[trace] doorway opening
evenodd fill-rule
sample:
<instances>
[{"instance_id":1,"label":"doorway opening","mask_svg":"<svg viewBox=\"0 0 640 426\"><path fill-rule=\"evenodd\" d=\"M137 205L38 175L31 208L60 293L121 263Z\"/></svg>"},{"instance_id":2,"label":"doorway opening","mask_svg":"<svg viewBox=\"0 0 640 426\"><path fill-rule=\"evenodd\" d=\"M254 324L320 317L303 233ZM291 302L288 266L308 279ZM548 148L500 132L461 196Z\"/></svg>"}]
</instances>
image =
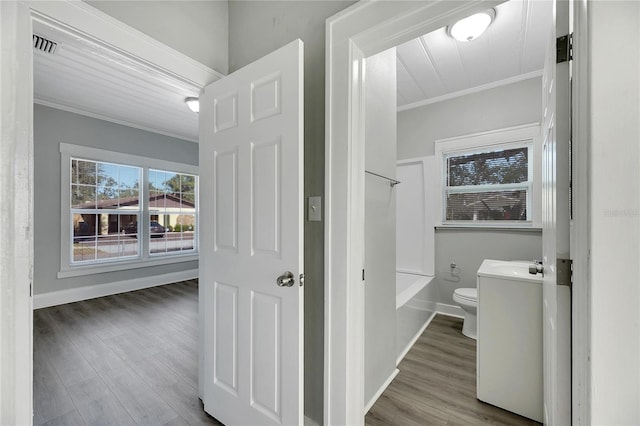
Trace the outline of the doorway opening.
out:
<instances>
[{"instance_id":1,"label":"doorway opening","mask_svg":"<svg viewBox=\"0 0 640 426\"><path fill-rule=\"evenodd\" d=\"M369 175L365 176L365 382L365 407L374 406L371 416L383 415L373 402L397 372L396 368L436 314L464 317L465 313L453 298L454 292L476 290L476 273L484 259L521 260L542 258L542 233L540 227L540 146L538 137L542 111L542 73L552 17L551 2L508 1L493 7L495 19L483 35L469 42L459 42L443 27L391 49L366 58L364 91L365 169L384 174L402 183L395 185ZM408 374L401 372L383 400L401 405L401 382ZM444 149L458 165L446 176L451 185L466 186L445 191L441 176L450 169L443 164ZM476 375L475 361L466 371L461 367L453 372L473 379ZM537 136L528 142L509 141L520 131ZM388 99L394 109L386 112L379 99ZM475 393L475 381L470 381L467 386ZM441 405L437 415L448 409ZM474 399L467 405L481 405ZM542 400L542 390L539 386L537 393ZM537 419L543 420L541 408ZM430 343L447 345L444 341Z\"/></svg>"},{"instance_id":2,"label":"doorway opening","mask_svg":"<svg viewBox=\"0 0 640 426\"><path fill-rule=\"evenodd\" d=\"M366 123L365 107L366 103L366 58L419 36L444 27L455 21L487 8L497 7L503 2L486 2L482 4L462 4L452 5L445 2L427 2L417 5L404 7L396 5L387 9L371 5L356 7L329 20L328 29L328 49L329 73L327 127L328 131L327 154L331 167L327 171L327 201L329 209L327 216L327 257L331 259L326 269L328 280L327 297L332 308L327 314L326 332L331 343L326 354L329 359L326 380L330 399L324 417L336 421L361 422L362 411L351 407L362 407L364 398L362 386L363 369L356 361L364 358L364 319L366 307L359 302L365 300L366 285L362 287L361 272L366 263L364 230L357 225L364 214L366 155L365 137ZM348 389L342 396L331 400L331 391L337 389ZM341 218L337 211L347 211L346 219ZM337 328L339 324L346 327L346 332ZM343 69L349 69L349 74L340 74ZM357 28L368 28L364 32Z\"/></svg>"},{"instance_id":3,"label":"doorway opening","mask_svg":"<svg viewBox=\"0 0 640 426\"><path fill-rule=\"evenodd\" d=\"M27 54L33 59L33 68L24 84L33 87L34 118L31 124L34 135L34 157L35 239L34 308L41 308L189 280L197 278L198 241L197 237L198 115L186 108L185 98L197 96L203 85L220 77L217 73L127 27L114 24L114 20L86 5L58 3L54 5L34 5L25 16L23 38L34 39ZM82 302L65 311L96 325L95 312L83 312ZM83 337L89 339L77 367L87 366L86 354L97 348L88 336L76 336L80 346ZM196 353L192 375L197 381L188 385L198 401L198 357ZM164 292L165 296L177 295L191 298L196 282L192 281L180 292ZM95 359L106 365L117 358L113 348ZM198 311L196 307L195 322L193 347L198 348ZM61 212L50 209L58 202L62 204ZM104 330L115 332L113 321ZM59 366L70 362L58 356ZM198 299L188 301L197 307Z\"/></svg>"}]
</instances>

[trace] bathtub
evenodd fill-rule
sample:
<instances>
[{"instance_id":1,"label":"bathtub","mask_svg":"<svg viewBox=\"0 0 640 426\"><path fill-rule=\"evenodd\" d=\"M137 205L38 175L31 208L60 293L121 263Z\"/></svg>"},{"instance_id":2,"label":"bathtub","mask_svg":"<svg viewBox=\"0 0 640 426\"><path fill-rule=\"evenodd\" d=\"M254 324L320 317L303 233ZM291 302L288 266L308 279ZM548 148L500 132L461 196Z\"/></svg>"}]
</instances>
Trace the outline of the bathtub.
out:
<instances>
[{"instance_id":1,"label":"bathtub","mask_svg":"<svg viewBox=\"0 0 640 426\"><path fill-rule=\"evenodd\" d=\"M396 272L396 352L397 356L396 365L401 361L435 315L436 308L437 292L434 276L419 275L400 272Z\"/></svg>"}]
</instances>

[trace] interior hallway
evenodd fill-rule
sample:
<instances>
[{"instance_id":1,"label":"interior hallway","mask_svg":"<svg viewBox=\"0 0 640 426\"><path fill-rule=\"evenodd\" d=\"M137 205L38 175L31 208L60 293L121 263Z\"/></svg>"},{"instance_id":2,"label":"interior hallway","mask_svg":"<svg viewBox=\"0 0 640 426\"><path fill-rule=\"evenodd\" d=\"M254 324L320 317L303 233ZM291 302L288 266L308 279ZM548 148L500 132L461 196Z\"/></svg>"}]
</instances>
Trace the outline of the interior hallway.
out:
<instances>
[{"instance_id":1,"label":"interior hallway","mask_svg":"<svg viewBox=\"0 0 640 426\"><path fill-rule=\"evenodd\" d=\"M193 280L43 309L34 310L34 425L78 425L89 424L112 425L187 425L220 424L205 413L198 397L198 283Z\"/></svg>"},{"instance_id":2,"label":"interior hallway","mask_svg":"<svg viewBox=\"0 0 640 426\"><path fill-rule=\"evenodd\" d=\"M437 314L398 367L400 372L367 414L365 420L367 426L390 425L509 425L538 425L539 423L482 402L476 399L476 341L466 337L461 332L463 320Z\"/></svg>"}]
</instances>

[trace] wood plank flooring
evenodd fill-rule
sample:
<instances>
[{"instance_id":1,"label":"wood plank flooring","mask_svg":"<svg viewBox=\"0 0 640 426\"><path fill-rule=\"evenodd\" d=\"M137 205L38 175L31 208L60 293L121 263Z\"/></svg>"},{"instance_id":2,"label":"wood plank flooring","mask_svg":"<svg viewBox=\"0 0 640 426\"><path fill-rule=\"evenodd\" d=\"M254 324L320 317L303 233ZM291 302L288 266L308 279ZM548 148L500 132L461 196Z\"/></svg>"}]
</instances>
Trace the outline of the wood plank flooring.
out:
<instances>
[{"instance_id":1,"label":"wood plank flooring","mask_svg":"<svg viewBox=\"0 0 640 426\"><path fill-rule=\"evenodd\" d=\"M476 399L476 341L461 335L462 319L437 315L398 367L400 372L374 405L365 418L366 426L391 425L521 425L537 425L537 422L482 402Z\"/></svg>"},{"instance_id":2,"label":"wood plank flooring","mask_svg":"<svg viewBox=\"0 0 640 426\"><path fill-rule=\"evenodd\" d=\"M221 424L204 412L198 396L197 383L198 363L197 346L198 297L197 280L179 283L38 310L34 311L34 425L192 425ZM535 422L478 401L475 396L475 341L461 335L462 320L438 315L432 322L399 366L400 373L365 417L367 426L390 425L531 425Z\"/></svg>"},{"instance_id":3,"label":"wood plank flooring","mask_svg":"<svg viewBox=\"0 0 640 426\"><path fill-rule=\"evenodd\" d=\"M198 296L197 281L193 280L138 291L47 308L34 311L34 425L192 425L221 424L204 412L198 396Z\"/></svg>"}]
</instances>

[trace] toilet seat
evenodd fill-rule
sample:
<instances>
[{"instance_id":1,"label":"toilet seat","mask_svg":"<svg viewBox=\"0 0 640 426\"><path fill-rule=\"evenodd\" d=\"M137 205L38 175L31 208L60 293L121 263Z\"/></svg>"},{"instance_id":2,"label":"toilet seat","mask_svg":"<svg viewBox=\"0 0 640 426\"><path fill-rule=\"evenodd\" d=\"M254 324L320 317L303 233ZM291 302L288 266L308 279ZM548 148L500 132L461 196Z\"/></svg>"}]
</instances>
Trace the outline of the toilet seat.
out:
<instances>
[{"instance_id":1,"label":"toilet seat","mask_svg":"<svg viewBox=\"0 0 640 426\"><path fill-rule=\"evenodd\" d=\"M476 303L477 301L477 288L459 288L454 291L454 296L455 296L460 299L467 302Z\"/></svg>"}]
</instances>

